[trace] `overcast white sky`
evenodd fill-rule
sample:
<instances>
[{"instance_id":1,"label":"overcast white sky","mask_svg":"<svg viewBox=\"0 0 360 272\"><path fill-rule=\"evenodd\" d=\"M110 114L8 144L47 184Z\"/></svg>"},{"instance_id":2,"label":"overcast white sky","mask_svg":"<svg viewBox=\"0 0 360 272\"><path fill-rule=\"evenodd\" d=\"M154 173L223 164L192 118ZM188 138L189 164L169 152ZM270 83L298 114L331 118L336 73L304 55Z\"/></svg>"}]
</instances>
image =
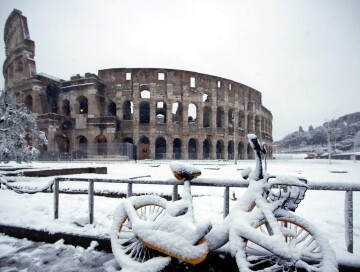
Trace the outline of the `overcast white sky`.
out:
<instances>
[{"instance_id":1,"label":"overcast white sky","mask_svg":"<svg viewBox=\"0 0 360 272\"><path fill-rule=\"evenodd\" d=\"M95 73L100 69L120 67L152 67L180 69L215 75L234 80L261 91L263 104L273 113L273 140L278 140L302 126L306 131L310 125L318 126L326 121L346 114L360 111L360 0L289 0L277 1L271 0L225 1L155 0L151 1L125 0L66 0L58 1L36 0L0 0L0 23L2 30L8 16L14 8L21 10L28 20L31 39L35 41L36 51L37 72L43 72L65 79L74 74ZM3 37L0 42L0 64L5 60ZM4 86L4 79L0 77L0 86Z\"/></svg>"}]
</instances>

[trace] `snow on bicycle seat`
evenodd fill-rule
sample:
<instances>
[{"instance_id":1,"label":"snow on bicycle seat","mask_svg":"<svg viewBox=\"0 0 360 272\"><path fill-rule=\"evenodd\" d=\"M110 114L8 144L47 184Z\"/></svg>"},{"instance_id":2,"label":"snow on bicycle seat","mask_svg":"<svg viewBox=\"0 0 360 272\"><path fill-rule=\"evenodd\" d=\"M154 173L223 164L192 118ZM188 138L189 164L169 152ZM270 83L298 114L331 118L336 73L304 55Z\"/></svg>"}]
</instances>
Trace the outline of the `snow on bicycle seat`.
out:
<instances>
[{"instance_id":1,"label":"snow on bicycle seat","mask_svg":"<svg viewBox=\"0 0 360 272\"><path fill-rule=\"evenodd\" d=\"M176 179L180 181L184 181L186 180L190 181L197 177L201 175L201 170L195 166L183 163L171 162L170 165L171 170Z\"/></svg>"}]
</instances>

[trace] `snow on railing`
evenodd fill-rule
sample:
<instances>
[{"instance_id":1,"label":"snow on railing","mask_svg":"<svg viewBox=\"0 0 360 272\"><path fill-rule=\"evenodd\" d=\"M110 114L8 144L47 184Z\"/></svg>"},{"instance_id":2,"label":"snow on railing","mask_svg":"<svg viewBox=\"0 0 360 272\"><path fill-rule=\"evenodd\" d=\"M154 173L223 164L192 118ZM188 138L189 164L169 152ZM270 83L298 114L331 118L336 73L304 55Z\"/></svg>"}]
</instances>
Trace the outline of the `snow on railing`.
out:
<instances>
[{"instance_id":1,"label":"snow on railing","mask_svg":"<svg viewBox=\"0 0 360 272\"><path fill-rule=\"evenodd\" d=\"M145 180L147 179L136 180L136 178L128 179L100 179L96 178L92 179L88 178L70 178L56 177L54 181L54 218L59 219L59 183L62 181L67 181L88 182L88 192L89 222L91 225L94 221L94 183L122 183L127 184L127 197L132 197L132 190L134 184L172 185L172 201L178 200L178 189L179 181L174 179L164 180ZM353 253L353 191L360 191L360 183L348 183L340 182L342 183L326 182L308 182L308 190L335 191L345 191L344 211L345 213L344 219L345 223L345 241L348 252ZM249 181L242 181L211 179L206 179L200 178L191 182L191 186L201 186L224 187L224 200L223 213L224 219L229 213L230 187L235 187L244 188L248 187ZM137 178L144 178L142 175Z\"/></svg>"}]
</instances>

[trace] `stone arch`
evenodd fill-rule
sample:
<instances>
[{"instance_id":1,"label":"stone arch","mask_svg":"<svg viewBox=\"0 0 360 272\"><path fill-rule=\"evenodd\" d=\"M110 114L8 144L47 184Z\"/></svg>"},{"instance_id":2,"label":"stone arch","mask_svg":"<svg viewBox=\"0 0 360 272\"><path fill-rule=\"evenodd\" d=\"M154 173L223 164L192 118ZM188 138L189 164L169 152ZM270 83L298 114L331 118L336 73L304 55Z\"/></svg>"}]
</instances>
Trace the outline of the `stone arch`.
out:
<instances>
[{"instance_id":1,"label":"stone arch","mask_svg":"<svg viewBox=\"0 0 360 272\"><path fill-rule=\"evenodd\" d=\"M239 111L238 116L238 125L239 129L245 130L245 113L243 111Z\"/></svg>"},{"instance_id":2,"label":"stone arch","mask_svg":"<svg viewBox=\"0 0 360 272\"><path fill-rule=\"evenodd\" d=\"M129 143L133 144L133 139L131 137L127 137L123 139L123 143Z\"/></svg>"},{"instance_id":3,"label":"stone arch","mask_svg":"<svg viewBox=\"0 0 360 272\"><path fill-rule=\"evenodd\" d=\"M71 120L66 120L64 121L63 121L61 125L61 129L65 131L70 130L74 128L74 126Z\"/></svg>"},{"instance_id":4,"label":"stone arch","mask_svg":"<svg viewBox=\"0 0 360 272\"><path fill-rule=\"evenodd\" d=\"M177 101L172 104L172 119L174 123L182 122L183 105L181 102Z\"/></svg>"},{"instance_id":5,"label":"stone arch","mask_svg":"<svg viewBox=\"0 0 360 272\"><path fill-rule=\"evenodd\" d=\"M188 122L191 123L196 123L197 119L197 105L194 103L189 103L188 108Z\"/></svg>"},{"instance_id":6,"label":"stone arch","mask_svg":"<svg viewBox=\"0 0 360 272\"><path fill-rule=\"evenodd\" d=\"M97 136L96 139L97 145L98 143L97 150L99 155L107 155L107 141L108 143L106 136L102 134L101 134Z\"/></svg>"},{"instance_id":7,"label":"stone arch","mask_svg":"<svg viewBox=\"0 0 360 272\"><path fill-rule=\"evenodd\" d=\"M211 107L207 106L205 106L203 110L203 127L205 128L209 128L211 127L212 119L212 112Z\"/></svg>"},{"instance_id":8,"label":"stone arch","mask_svg":"<svg viewBox=\"0 0 360 272\"><path fill-rule=\"evenodd\" d=\"M55 140L57 144L59 152L67 153L70 152L70 141L68 137L64 134L60 134L62 135L57 135L55 136Z\"/></svg>"},{"instance_id":9,"label":"stone arch","mask_svg":"<svg viewBox=\"0 0 360 272\"><path fill-rule=\"evenodd\" d=\"M224 159L224 144L222 140L218 140L216 144L216 158L219 159Z\"/></svg>"},{"instance_id":10,"label":"stone arch","mask_svg":"<svg viewBox=\"0 0 360 272\"><path fill-rule=\"evenodd\" d=\"M108 105L108 110L109 116L116 116L117 111L116 106L116 104L112 101L110 101Z\"/></svg>"},{"instance_id":11,"label":"stone arch","mask_svg":"<svg viewBox=\"0 0 360 272\"><path fill-rule=\"evenodd\" d=\"M166 157L166 140L162 137L158 137L155 141L155 159L165 159Z\"/></svg>"},{"instance_id":12,"label":"stone arch","mask_svg":"<svg viewBox=\"0 0 360 272\"><path fill-rule=\"evenodd\" d=\"M129 100L127 100L123 102L123 120L132 120L133 112L133 102Z\"/></svg>"},{"instance_id":13,"label":"stone arch","mask_svg":"<svg viewBox=\"0 0 360 272\"><path fill-rule=\"evenodd\" d=\"M139 116L139 122L142 124L146 124L150 123L150 104L147 102L143 101L140 103Z\"/></svg>"},{"instance_id":14,"label":"stone arch","mask_svg":"<svg viewBox=\"0 0 360 272\"><path fill-rule=\"evenodd\" d=\"M62 102L62 112L64 116L70 116L71 113L70 102L68 99L64 99Z\"/></svg>"},{"instance_id":15,"label":"stone arch","mask_svg":"<svg viewBox=\"0 0 360 272\"><path fill-rule=\"evenodd\" d=\"M140 98L146 99L150 99L151 95L151 93L150 93L148 85L141 85L139 90L140 92Z\"/></svg>"},{"instance_id":16,"label":"stone arch","mask_svg":"<svg viewBox=\"0 0 360 272\"><path fill-rule=\"evenodd\" d=\"M24 103L27 109L31 111L33 111L33 99L31 95L30 94L26 96L25 99Z\"/></svg>"},{"instance_id":17,"label":"stone arch","mask_svg":"<svg viewBox=\"0 0 360 272\"><path fill-rule=\"evenodd\" d=\"M181 153L182 145L182 140L179 138L175 138L173 141L173 159L181 159L182 157L181 155L182 151Z\"/></svg>"},{"instance_id":18,"label":"stone arch","mask_svg":"<svg viewBox=\"0 0 360 272\"><path fill-rule=\"evenodd\" d=\"M202 96L202 101L205 103L210 103L212 99L211 94L212 94L211 90L205 89L205 90Z\"/></svg>"},{"instance_id":19,"label":"stone arch","mask_svg":"<svg viewBox=\"0 0 360 272\"><path fill-rule=\"evenodd\" d=\"M139 159L141 160L150 158L150 141L148 137L144 136L143 135L140 139L139 144Z\"/></svg>"},{"instance_id":20,"label":"stone arch","mask_svg":"<svg viewBox=\"0 0 360 272\"><path fill-rule=\"evenodd\" d=\"M189 141L188 146L188 155L189 159L197 159L197 140L193 138L192 137Z\"/></svg>"},{"instance_id":21,"label":"stone arch","mask_svg":"<svg viewBox=\"0 0 360 272\"><path fill-rule=\"evenodd\" d=\"M82 135L80 135L77 137L78 143L78 148L79 154L78 154L80 158L86 157L88 152L88 141L86 137Z\"/></svg>"},{"instance_id":22,"label":"stone arch","mask_svg":"<svg viewBox=\"0 0 360 272\"><path fill-rule=\"evenodd\" d=\"M82 114L88 114L88 99L84 96L78 96L80 97L76 97L78 98L76 99L79 105L79 112L77 113Z\"/></svg>"},{"instance_id":23,"label":"stone arch","mask_svg":"<svg viewBox=\"0 0 360 272\"><path fill-rule=\"evenodd\" d=\"M156 123L160 124L164 124L167 123L167 106L165 102L163 101L158 101L156 104Z\"/></svg>"},{"instance_id":24,"label":"stone arch","mask_svg":"<svg viewBox=\"0 0 360 272\"><path fill-rule=\"evenodd\" d=\"M52 83L48 85L46 89L47 100L49 108L49 112L54 113L58 113L58 101L60 92L60 88L55 84Z\"/></svg>"},{"instance_id":25,"label":"stone arch","mask_svg":"<svg viewBox=\"0 0 360 272\"><path fill-rule=\"evenodd\" d=\"M244 153L244 146L243 142L239 142L238 147L238 159L243 159L245 158Z\"/></svg>"},{"instance_id":26,"label":"stone arch","mask_svg":"<svg viewBox=\"0 0 360 272\"><path fill-rule=\"evenodd\" d=\"M252 101L248 101L247 106L247 110L250 111L254 110L254 102Z\"/></svg>"},{"instance_id":27,"label":"stone arch","mask_svg":"<svg viewBox=\"0 0 360 272\"><path fill-rule=\"evenodd\" d=\"M234 141L230 140L228 143L227 152L228 150L228 159L234 159Z\"/></svg>"},{"instance_id":28,"label":"stone arch","mask_svg":"<svg viewBox=\"0 0 360 272\"><path fill-rule=\"evenodd\" d=\"M224 125L224 111L223 107L219 106L217 109L216 120L216 124L217 128L222 128Z\"/></svg>"},{"instance_id":29,"label":"stone arch","mask_svg":"<svg viewBox=\"0 0 360 272\"><path fill-rule=\"evenodd\" d=\"M211 153L212 145L211 140L207 139L206 138L203 142L203 159L210 159L211 157Z\"/></svg>"}]
</instances>

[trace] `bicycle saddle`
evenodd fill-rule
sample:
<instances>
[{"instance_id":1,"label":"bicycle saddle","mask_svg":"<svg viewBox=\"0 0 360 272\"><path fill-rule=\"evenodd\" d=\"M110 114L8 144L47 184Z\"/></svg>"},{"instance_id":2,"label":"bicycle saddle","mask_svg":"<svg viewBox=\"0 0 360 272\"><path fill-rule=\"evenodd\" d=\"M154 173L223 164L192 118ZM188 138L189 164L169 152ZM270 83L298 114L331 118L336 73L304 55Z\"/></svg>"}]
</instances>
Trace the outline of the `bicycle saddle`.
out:
<instances>
[{"instance_id":1,"label":"bicycle saddle","mask_svg":"<svg viewBox=\"0 0 360 272\"><path fill-rule=\"evenodd\" d=\"M184 181L186 180L190 181L197 177L201 175L201 171L199 168L195 167L192 165L182 163L172 162L170 165L171 170L176 179L180 181Z\"/></svg>"}]
</instances>

